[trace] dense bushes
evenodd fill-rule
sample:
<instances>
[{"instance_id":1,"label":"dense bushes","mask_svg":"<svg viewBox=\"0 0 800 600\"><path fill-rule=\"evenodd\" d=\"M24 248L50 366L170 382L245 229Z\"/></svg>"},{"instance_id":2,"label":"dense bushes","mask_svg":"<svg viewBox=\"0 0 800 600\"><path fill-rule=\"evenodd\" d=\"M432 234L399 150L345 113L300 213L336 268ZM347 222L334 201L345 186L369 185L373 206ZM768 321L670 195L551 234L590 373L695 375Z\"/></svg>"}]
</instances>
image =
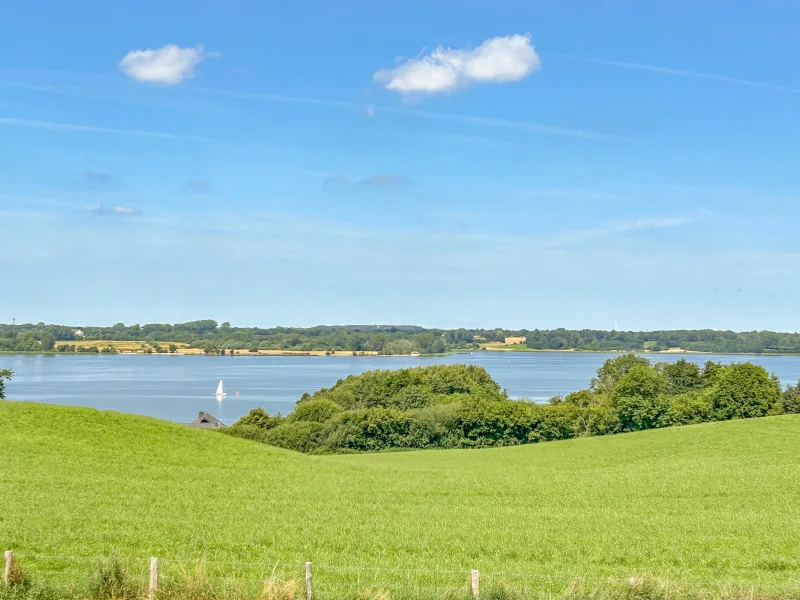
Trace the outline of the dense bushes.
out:
<instances>
[{"instance_id":1,"label":"dense bushes","mask_svg":"<svg viewBox=\"0 0 800 600\"><path fill-rule=\"evenodd\" d=\"M702 367L684 360L653 365L646 359L629 354L605 361L588 389L552 399L546 404L511 400L483 368L472 365L434 366L393 371L372 371L338 381L334 386L302 397L289 417L271 416L258 407L225 431L232 435L304 452L356 452L420 448L454 448L504 446L642 430L702 422L756 417L800 411L800 383L782 393L778 380L760 367L749 363L726 365L709 362Z\"/></svg>"},{"instance_id":2,"label":"dense bushes","mask_svg":"<svg viewBox=\"0 0 800 600\"><path fill-rule=\"evenodd\" d=\"M795 413L800 414L800 381L794 386L789 386L783 394L782 404L783 412L786 413Z\"/></svg>"}]
</instances>

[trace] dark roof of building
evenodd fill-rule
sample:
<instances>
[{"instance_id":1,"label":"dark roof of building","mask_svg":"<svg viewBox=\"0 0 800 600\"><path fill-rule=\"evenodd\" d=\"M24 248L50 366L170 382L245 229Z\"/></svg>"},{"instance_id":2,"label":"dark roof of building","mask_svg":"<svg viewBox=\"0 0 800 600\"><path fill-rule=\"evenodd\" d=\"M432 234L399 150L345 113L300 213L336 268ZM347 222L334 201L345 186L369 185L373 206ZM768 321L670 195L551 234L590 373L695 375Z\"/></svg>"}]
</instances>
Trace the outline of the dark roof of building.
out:
<instances>
[{"instance_id":1,"label":"dark roof of building","mask_svg":"<svg viewBox=\"0 0 800 600\"><path fill-rule=\"evenodd\" d=\"M196 419L191 423L189 425L197 427L219 427L224 426L222 422L209 413L204 412L200 411L197 419Z\"/></svg>"}]
</instances>

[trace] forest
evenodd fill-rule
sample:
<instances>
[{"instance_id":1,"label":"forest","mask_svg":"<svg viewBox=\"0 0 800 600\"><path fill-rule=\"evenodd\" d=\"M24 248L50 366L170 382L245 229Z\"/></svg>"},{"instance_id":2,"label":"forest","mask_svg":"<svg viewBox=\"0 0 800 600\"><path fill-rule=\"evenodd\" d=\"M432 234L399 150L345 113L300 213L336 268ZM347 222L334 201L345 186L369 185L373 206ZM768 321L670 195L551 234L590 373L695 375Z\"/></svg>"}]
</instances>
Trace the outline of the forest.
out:
<instances>
[{"instance_id":1,"label":"forest","mask_svg":"<svg viewBox=\"0 0 800 600\"><path fill-rule=\"evenodd\" d=\"M477 350L488 344L501 344L508 338L525 338L524 343L507 348L526 350L659 351L675 348L691 351L718 353L764 354L800 354L800 334L765 331L740 332L709 330L625 331L543 329L439 329L414 326L366 325L300 327L235 327L227 322L219 323L213 320L199 320L184 323L132 325L120 323L108 327L55 325L42 323L0 324L0 351L23 352L51 352L102 351L104 347L100 342L95 346L75 345L74 341L140 341L167 352L170 344L184 344L213 355L224 350L248 351L269 350L300 352L319 351L391 354L441 354L449 352Z\"/></svg>"}]
</instances>

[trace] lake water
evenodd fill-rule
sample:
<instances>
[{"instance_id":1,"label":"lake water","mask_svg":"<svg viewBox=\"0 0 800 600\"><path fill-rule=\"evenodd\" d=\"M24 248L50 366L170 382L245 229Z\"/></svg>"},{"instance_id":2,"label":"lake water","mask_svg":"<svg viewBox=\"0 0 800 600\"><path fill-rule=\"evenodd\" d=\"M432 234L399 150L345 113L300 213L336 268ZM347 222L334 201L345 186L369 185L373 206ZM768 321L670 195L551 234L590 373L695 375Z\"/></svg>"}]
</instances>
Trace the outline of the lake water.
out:
<instances>
[{"instance_id":1,"label":"lake water","mask_svg":"<svg viewBox=\"0 0 800 600\"><path fill-rule=\"evenodd\" d=\"M180 422L192 421L202 409L229 424L254 407L262 407L270 413L289 413L301 394L334 385L339 378L373 369L392 369L433 364L469 363L482 366L514 397L525 397L540 401L587 387L591 378L604 360L618 354L550 352L530 353L480 353L455 355L436 358L408 357L297 356L293 357L241 356L115 355L0 355L0 368L12 368L15 378L5 386L8 399L91 407L145 415ZM660 361L673 361L682 358L700 363L710 360L726 363L749 361L763 366L780 377L783 384L794 384L800 377L800 356L769 356L661 355L653 358ZM220 379L224 381L227 398L220 403L212 395Z\"/></svg>"}]
</instances>

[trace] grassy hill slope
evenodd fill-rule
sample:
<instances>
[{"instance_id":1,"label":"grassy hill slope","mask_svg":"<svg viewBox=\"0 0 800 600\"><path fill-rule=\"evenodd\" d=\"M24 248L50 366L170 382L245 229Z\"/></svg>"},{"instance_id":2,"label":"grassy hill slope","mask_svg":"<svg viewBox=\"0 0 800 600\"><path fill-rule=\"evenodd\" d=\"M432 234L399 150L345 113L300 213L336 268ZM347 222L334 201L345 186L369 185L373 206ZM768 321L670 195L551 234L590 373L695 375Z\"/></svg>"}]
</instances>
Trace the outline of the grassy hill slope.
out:
<instances>
[{"instance_id":1,"label":"grassy hill slope","mask_svg":"<svg viewBox=\"0 0 800 600\"><path fill-rule=\"evenodd\" d=\"M509 448L335 456L300 455L256 443L147 418L79 408L2 401L0 405L0 545L17 550L26 564L53 571L83 569L81 561L42 558L36 555L97 556L113 552L125 556L253 563L237 567L240 573L261 573L272 564L291 565L313 560L317 585L329 590L358 578L358 584L462 585L469 568L481 569L485 580L566 582L578 577L596 578L650 575L695 586L711 582L728 582L765 589L787 589L800 571L800 415L718 423Z\"/></svg>"}]
</instances>

